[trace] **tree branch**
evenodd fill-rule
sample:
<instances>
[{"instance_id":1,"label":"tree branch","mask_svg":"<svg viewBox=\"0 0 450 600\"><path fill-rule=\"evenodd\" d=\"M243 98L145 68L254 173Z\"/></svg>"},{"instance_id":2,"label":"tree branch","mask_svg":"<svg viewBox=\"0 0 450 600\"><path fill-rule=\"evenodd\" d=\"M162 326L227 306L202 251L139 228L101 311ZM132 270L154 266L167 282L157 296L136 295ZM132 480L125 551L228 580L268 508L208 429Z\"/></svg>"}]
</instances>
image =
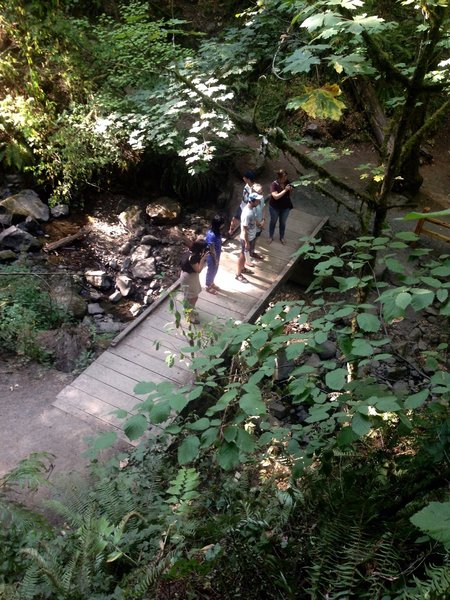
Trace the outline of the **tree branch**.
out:
<instances>
[{"instance_id":1,"label":"tree branch","mask_svg":"<svg viewBox=\"0 0 450 600\"><path fill-rule=\"evenodd\" d=\"M332 184L364 202L372 209L376 208L376 202L369 194L355 189L337 177L333 175L321 165L305 154L300 151L293 143L288 141L287 137L283 130L279 128L274 128L266 130L259 128L255 121L246 118L232 110L223 104L211 98L199 90L188 78L181 74L178 70L170 69L169 72L171 73L189 89L195 92L202 100L206 106L219 110L228 116L240 129L243 133L257 135L264 135L270 142L281 150L288 153L299 161L301 165L306 168L314 171L321 176L327 178Z\"/></svg>"}]
</instances>

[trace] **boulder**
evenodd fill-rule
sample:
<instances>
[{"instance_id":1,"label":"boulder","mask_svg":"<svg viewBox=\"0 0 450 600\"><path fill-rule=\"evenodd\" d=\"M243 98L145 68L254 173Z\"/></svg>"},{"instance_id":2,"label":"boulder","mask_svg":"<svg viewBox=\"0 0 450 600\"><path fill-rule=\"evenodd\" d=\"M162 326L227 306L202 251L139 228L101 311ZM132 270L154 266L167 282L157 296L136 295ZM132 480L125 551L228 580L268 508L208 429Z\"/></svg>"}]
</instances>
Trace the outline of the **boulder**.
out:
<instances>
[{"instance_id":1,"label":"boulder","mask_svg":"<svg viewBox=\"0 0 450 600\"><path fill-rule=\"evenodd\" d=\"M84 275L87 282L94 287L103 290L109 289L111 286L111 281L105 271L99 270L87 270Z\"/></svg>"},{"instance_id":2,"label":"boulder","mask_svg":"<svg viewBox=\"0 0 450 600\"><path fill-rule=\"evenodd\" d=\"M82 318L86 312L86 301L79 295L80 288L75 283L71 277L63 277L60 281L51 287L51 297L54 304L58 306L59 310L65 314L72 315L78 319Z\"/></svg>"},{"instance_id":3,"label":"boulder","mask_svg":"<svg viewBox=\"0 0 450 600\"><path fill-rule=\"evenodd\" d=\"M126 210L119 214L118 218L120 222L124 227L130 231L140 230L144 225L144 219L142 210L137 205L133 205L126 209Z\"/></svg>"},{"instance_id":4,"label":"boulder","mask_svg":"<svg viewBox=\"0 0 450 600\"><path fill-rule=\"evenodd\" d=\"M59 204L50 208L50 212L52 217L55 218L67 217L69 214L69 206L66 204Z\"/></svg>"},{"instance_id":5,"label":"boulder","mask_svg":"<svg viewBox=\"0 0 450 600\"><path fill-rule=\"evenodd\" d=\"M16 216L31 217L39 221L48 221L50 216L50 211L48 206L42 202L37 194L32 190L26 189L1 201L0 202L0 206L5 208L7 213Z\"/></svg>"},{"instance_id":6,"label":"boulder","mask_svg":"<svg viewBox=\"0 0 450 600\"><path fill-rule=\"evenodd\" d=\"M41 247L41 243L37 239L27 232L15 226L11 226L0 233L0 246L4 246L5 248L9 248L17 252L35 250L39 250Z\"/></svg>"},{"instance_id":7,"label":"boulder","mask_svg":"<svg viewBox=\"0 0 450 600\"><path fill-rule=\"evenodd\" d=\"M138 261L142 259L145 259L149 257L151 252L150 247L145 245L138 245L133 251L131 258L133 262L133 263Z\"/></svg>"},{"instance_id":8,"label":"boulder","mask_svg":"<svg viewBox=\"0 0 450 600\"><path fill-rule=\"evenodd\" d=\"M104 312L103 308L101 307L99 303L89 303L87 307L88 311L88 314L92 316L95 315L102 315Z\"/></svg>"},{"instance_id":9,"label":"boulder","mask_svg":"<svg viewBox=\"0 0 450 600\"><path fill-rule=\"evenodd\" d=\"M178 222L181 216L182 208L181 204L172 198L166 197L162 197L153 202L146 207L146 214L157 224L165 224Z\"/></svg>"},{"instance_id":10,"label":"boulder","mask_svg":"<svg viewBox=\"0 0 450 600\"><path fill-rule=\"evenodd\" d=\"M17 259L17 255L14 251L10 250L0 250L0 263L5 262L13 261L13 260Z\"/></svg>"},{"instance_id":11,"label":"boulder","mask_svg":"<svg viewBox=\"0 0 450 600\"><path fill-rule=\"evenodd\" d=\"M54 331L48 331L38 334L38 344L54 356L54 364L57 369L64 372L70 372L75 369L81 358L91 344L91 334L88 327L81 325L76 326L65 326L58 330Z\"/></svg>"},{"instance_id":12,"label":"boulder","mask_svg":"<svg viewBox=\"0 0 450 600\"><path fill-rule=\"evenodd\" d=\"M142 237L140 241L142 242L140 243L144 245L153 246L158 245L162 243L162 240L161 240L155 236L150 234Z\"/></svg>"},{"instance_id":13,"label":"boulder","mask_svg":"<svg viewBox=\"0 0 450 600\"><path fill-rule=\"evenodd\" d=\"M156 275L156 270L155 261L153 257L148 257L150 258L141 259L132 264L131 269L133 277L143 279L151 279Z\"/></svg>"},{"instance_id":14,"label":"boulder","mask_svg":"<svg viewBox=\"0 0 450 600\"><path fill-rule=\"evenodd\" d=\"M132 279L126 275L124 274L120 274L116 279L116 287L119 292L121 296L127 297L131 291L132 287Z\"/></svg>"}]
</instances>

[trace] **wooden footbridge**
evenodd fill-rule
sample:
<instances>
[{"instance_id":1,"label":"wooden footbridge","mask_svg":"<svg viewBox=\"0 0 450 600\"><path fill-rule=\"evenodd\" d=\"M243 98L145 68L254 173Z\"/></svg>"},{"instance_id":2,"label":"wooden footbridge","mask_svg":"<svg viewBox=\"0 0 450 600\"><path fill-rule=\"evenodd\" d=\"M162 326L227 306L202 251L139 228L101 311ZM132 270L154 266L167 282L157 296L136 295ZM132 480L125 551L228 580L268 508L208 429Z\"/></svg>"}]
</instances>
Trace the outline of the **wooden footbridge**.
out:
<instances>
[{"instance_id":1,"label":"wooden footbridge","mask_svg":"<svg viewBox=\"0 0 450 600\"><path fill-rule=\"evenodd\" d=\"M146 381L157 383L165 380L172 381L181 386L190 382L193 376L186 363L178 359L171 368L165 361L168 353L179 356L179 350L186 346L186 339L175 326L174 316L169 309L169 293L181 296L178 281L113 340L111 346L104 352L79 376L59 393L53 405L61 410L109 429L114 429L121 435L124 421L117 418L114 413L119 408L132 414L135 405L144 398L133 393L137 382ZM315 236L328 220L302 212L300 202L296 201L288 219L285 239L287 244L283 245L276 239L268 246L266 232L258 239L257 252L263 256L263 260L254 261L253 274L246 275L247 283L235 280L237 260L240 250L239 237L224 242L219 271L215 281L222 290L216 296L203 290L197 304L200 321L199 327L211 321L218 328L229 320L245 322L254 320L262 311L277 287L288 278L295 266L296 259L291 256L299 248L301 236ZM204 282L205 270L201 276Z\"/></svg>"}]
</instances>

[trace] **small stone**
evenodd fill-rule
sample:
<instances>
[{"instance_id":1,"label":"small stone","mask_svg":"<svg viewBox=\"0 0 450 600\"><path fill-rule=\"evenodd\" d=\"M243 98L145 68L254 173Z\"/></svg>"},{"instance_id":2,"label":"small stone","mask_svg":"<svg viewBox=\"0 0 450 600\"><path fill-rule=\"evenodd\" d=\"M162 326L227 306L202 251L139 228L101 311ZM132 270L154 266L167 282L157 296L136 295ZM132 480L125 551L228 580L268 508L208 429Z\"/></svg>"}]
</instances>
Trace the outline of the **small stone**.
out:
<instances>
[{"instance_id":1,"label":"small stone","mask_svg":"<svg viewBox=\"0 0 450 600\"><path fill-rule=\"evenodd\" d=\"M278 419L282 420L283 419L289 414L290 407L286 406L280 402L278 401L270 401L268 404L268 409L272 415Z\"/></svg>"},{"instance_id":2,"label":"small stone","mask_svg":"<svg viewBox=\"0 0 450 600\"><path fill-rule=\"evenodd\" d=\"M119 247L118 252L123 255L128 255L130 252L132 248L132 243L129 241L127 241Z\"/></svg>"},{"instance_id":3,"label":"small stone","mask_svg":"<svg viewBox=\"0 0 450 600\"><path fill-rule=\"evenodd\" d=\"M106 272L101 270L89 270L84 273L85 278L88 283L96 288L103 289L107 289L110 285Z\"/></svg>"},{"instance_id":4,"label":"small stone","mask_svg":"<svg viewBox=\"0 0 450 600\"><path fill-rule=\"evenodd\" d=\"M328 340L321 344L317 348L317 353L321 360L328 360L335 357L337 352L337 348L335 344Z\"/></svg>"},{"instance_id":5,"label":"small stone","mask_svg":"<svg viewBox=\"0 0 450 600\"><path fill-rule=\"evenodd\" d=\"M162 243L156 236L152 235L144 235L141 239L141 244L151 246L160 245L158 244Z\"/></svg>"},{"instance_id":6,"label":"small stone","mask_svg":"<svg viewBox=\"0 0 450 600\"><path fill-rule=\"evenodd\" d=\"M142 307L140 304L136 303L134 303L130 308L129 310L133 317L136 317L141 311Z\"/></svg>"},{"instance_id":7,"label":"small stone","mask_svg":"<svg viewBox=\"0 0 450 600\"><path fill-rule=\"evenodd\" d=\"M98 315L100 315L104 313L104 311L98 303L90 303L87 308L88 310L88 314L93 316Z\"/></svg>"},{"instance_id":8,"label":"small stone","mask_svg":"<svg viewBox=\"0 0 450 600\"><path fill-rule=\"evenodd\" d=\"M126 275L122 274L116 278L116 286L122 296L127 297L131 291L133 283L132 279Z\"/></svg>"},{"instance_id":9,"label":"small stone","mask_svg":"<svg viewBox=\"0 0 450 600\"><path fill-rule=\"evenodd\" d=\"M119 289L117 290L111 294L108 299L112 302L115 303L120 301L123 296Z\"/></svg>"},{"instance_id":10,"label":"small stone","mask_svg":"<svg viewBox=\"0 0 450 600\"><path fill-rule=\"evenodd\" d=\"M67 217L69 214L69 205L65 204L59 204L50 208L50 212L52 217L55 218Z\"/></svg>"}]
</instances>

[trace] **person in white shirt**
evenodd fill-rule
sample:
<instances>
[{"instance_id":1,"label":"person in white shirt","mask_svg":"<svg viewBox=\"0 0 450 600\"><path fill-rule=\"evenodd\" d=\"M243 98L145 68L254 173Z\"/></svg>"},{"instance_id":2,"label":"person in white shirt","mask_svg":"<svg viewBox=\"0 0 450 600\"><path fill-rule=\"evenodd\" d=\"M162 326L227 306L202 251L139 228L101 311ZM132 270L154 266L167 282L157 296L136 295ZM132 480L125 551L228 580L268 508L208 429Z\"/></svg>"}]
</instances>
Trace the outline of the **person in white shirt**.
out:
<instances>
[{"instance_id":1,"label":"person in white shirt","mask_svg":"<svg viewBox=\"0 0 450 600\"><path fill-rule=\"evenodd\" d=\"M228 235L232 236L240 221L241 216L242 212L246 205L248 200L248 197L253 190L253 186L255 179L255 172L248 170L243 176L243 180L245 184L243 189L241 202L236 211L231 221L229 228Z\"/></svg>"},{"instance_id":2,"label":"person in white shirt","mask_svg":"<svg viewBox=\"0 0 450 600\"><path fill-rule=\"evenodd\" d=\"M256 252L255 248L256 242L258 238L261 234L265 226L266 221L265 216L266 209L265 208L264 197L261 192L262 192L262 186L259 184L254 184L254 192L250 195L253 196L255 201L253 210L255 215L257 228L256 231L256 235L254 239L250 245L250 255L251 259L262 260L263 256Z\"/></svg>"},{"instance_id":3,"label":"person in white shirt","mask_svg":"<svg viewBox=\"0 0 450 600\"><path fill-rule=\"evenodd\" d=\"M235 278L239 281L245 283L249 281L242 274L245 268L246 256L250 251L251 243L255 238L257 229L256 218L253 210L256 202L254 195L250 194L246 205L242 212L240 222L241 220L241 232L240 236L241 246L241 252L238 259L237 273ZM244 272L249 273L248 269Z\"/></svg>"}]
</instances>

